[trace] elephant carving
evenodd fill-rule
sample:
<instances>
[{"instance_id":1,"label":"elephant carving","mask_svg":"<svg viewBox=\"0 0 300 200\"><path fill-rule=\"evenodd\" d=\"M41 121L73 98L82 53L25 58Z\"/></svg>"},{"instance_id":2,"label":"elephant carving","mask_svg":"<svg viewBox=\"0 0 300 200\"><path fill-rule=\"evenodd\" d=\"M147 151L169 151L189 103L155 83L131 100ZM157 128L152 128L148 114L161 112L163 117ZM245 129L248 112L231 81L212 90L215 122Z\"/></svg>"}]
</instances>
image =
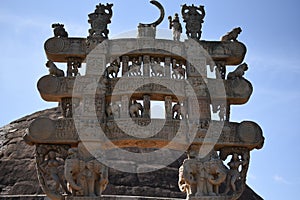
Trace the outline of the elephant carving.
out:
<instances>
[{"instance_id":1,"label":"elephant carving","mask_svg":"<svg viewBox=\"0 0 300 200\"><path fill-rule=\"evenodd\" d=\"M67 160L66 158L65 167L65 176L71 191L74 196L100 196L105 189L108 183L108 171L107 167L103 165L96 160L92 160L86 161L79 159L76 154L72 154ZM73 153L74 150L70 149L69 152Z\"/></svg>"}]
</instances>

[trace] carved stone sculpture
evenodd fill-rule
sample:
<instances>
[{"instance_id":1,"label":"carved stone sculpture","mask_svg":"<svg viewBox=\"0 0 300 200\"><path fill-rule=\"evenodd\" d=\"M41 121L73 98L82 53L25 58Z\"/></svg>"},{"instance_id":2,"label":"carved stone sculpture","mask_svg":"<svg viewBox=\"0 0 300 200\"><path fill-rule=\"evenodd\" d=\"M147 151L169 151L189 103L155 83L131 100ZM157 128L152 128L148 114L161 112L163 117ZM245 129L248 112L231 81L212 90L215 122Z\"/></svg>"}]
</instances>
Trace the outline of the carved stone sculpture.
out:
<instances>
[{"instance_id":1,"label":"carved stone sculpture","mask_svg":"<svg viewBox=\"0 0 300 200\"><path fill-rule=\"evenodd\" d=\"M95 10L94 13L89 14L89 19L88 21L91 25L91 29L89 29L90 38L91 37L109 38L108 37L109 29L108 31L107 26L107 25L111 23L111 19L113 12L112 13L112 8L113 4L106 4L106 5L99 3L101 4L97 5Z\"/></svg>"},{"instance_id":2,"label":"carved stone sculpture","mask_svg":"<svg viewBox=\"0 0 300 200\"><path fill-rule=\"evenodd\" d=\"M144 109L143 108L142 104L137 102L135 99L133 102L134 103L129 106L129 111L130 117L141 117Z\"/></svg>"},{"instance_id":3,"label":"carved stone sculpture","mask_svg":"<svg viewBox=\"0 0 300 200\"><path fill-rule=\"evenodd\" d=\"M116 78L119 72L120 68L120 60L119 58L115 60L111 63L109 65L106 69L105 74L106 72L106 77L109 78Z\"/></svg>"},{"instance_id":4,"label":"carved stone sculpture","mask_svg":"<svg viewBox=\"0 0 300 200\"><path fill-rule=\"evenodd\" d=\"M48 60L45 65L49 68L49 74L52 75L59 77L63 77L64 75L64 71L60 69L55 65L53 61L49 60Z\"/></svg>"},{"instance_id":5,"label":"carved stone sculpture","mask_svg":"<svg viewBox=\"0 0 300 200\"><path fill-rule=\"evenodd\" d=\"M81 62L82 62L80 58L76 58L70 57L69 59L68 57L67 68L67 76L75 76L80 75L79 70L77 69L81 68Z\"/></svg>"},{"instance_id":6,"label":"carved stone sculpture","mask_svg":"<svg viewBox=\"0 0 300 200\"><path fill-rule=\"evenodd\" d=\"M57 200L61 199L64 193L70 194L67 188L66 181L64 175L64 161L67 156L67 149L70 148L66 145L38 145L36 149L36 160L38 172L38 176L43 190L51 199Z\"/></svg>"},{"instance_id":7,"label":"carved stone sculpture","mask_svg":"<svg viewBox=\"0 0 300 200\"><path fill-rule=\"evenodd\" d=\"M237 79L238 78L242 78L245 73L245 71L249 70L248 69L248 65L245 63L244 63L240 65L232 72L228 73L227 78L229 80Z\"/></svg>"},{"instance_id":8,"label":"carved stone sculpture","mask_svg":"<svg viewBox=\"0 0 300 200\"><path fill-rule=\"evenodd\" d=\"M226 178L227 170L217 155L215 151L213 151L206 156L202 158L198 157L196 152L191 152L192 146L189 155L190 155L188 159L184 160L183 164L180 170L179 179L179 186L182 191L186 192L189 199L196 197L214 196L219 195L219 191L220 185L224 182Z\"/></svg>"},{"instance_id":9,"label":"carved stone sculpture","mask_svg":"<svg viewBox=\"0 0 300 200\"><path fill-rule=\"evenodd\" d=\"M172 78L179 79L183 79L185 76L185 70L182 66L182 63L177 63L176 59L173 60L172 70L173 68Z\"/></svg>"},{"instance_id":10,"label":"carved stone sculpture","mask_svg":"<svg viewBox=\"0 0 300 200\"><path fill-rule=\"evenodd\" d=\"M53 33L54 31L54 37L63 37L67 38L68 36L68 34L64 28L64 24L63 24L55 23L57 24L52 24L52 28L54 28Z\"/></svg>"},{"instance_id":11,"label":"carved stone sculpture","mask_svg":"<svg viewBox=\"0 0 300 200\"><path fill-rule=\"evenodd\" d=\"M38 90L43 100L60 102L62 112L59 118L39 117L32 122L24 139L31 145L36 145L38 175L44 191L49 198L57 200L65 198L69 200L90 199L99 199L108 182L107 167L97 160L103 155L108 159L101 160L105 165L110 166L110 154L105 155L106 148L117 152L119 148L131 147L183 151L184 146L188 147L187 158L179 169L179 188L187 194L187 200L236 200L243 193L250 159L250 151L263 146L264 139L261 128L254 122L246 121L240 122L229 122L230 106L245 104L249 99L253 90L251 83L243 77L248 67L244 60L247 49L243 43L235 42L241 29L237 28L223 37L221 41L200 41L205 14L204 6L183 5L181 11L185 24L188 40L180 41L181 24L177 13L173 19L169 16L169 28L173 28L173 39L155 39L156 28L164 19L164 9L160 3L154 0L150 2L160 9L160 18L151 24L139 24L138 38L108 39L109 31L107 27L111 22L112 12L112 4L98 4L94 13L89 14L89 21L91 25L88 38L68 38L62 24L56 24L54 29L55 35L45 42L46 57L50 60L45 64L49 69L50 75L43 76L38 83ZM131 118L134 123L146 129L140 132L152 137L135 137L126 132L135 129L127 120ZM156 101L164 106L165 119L151 117ZM67 69L67 78L64 73L53 63L66 63ZM227 66L239 66L233 71L225 78ZM86 74L79 75L79 69L85 61ZM208 64L212 73L215 68L216 77L209 77L207 73ZM209 154L200 154L200 148L208 146ZM133 164L140 169L150 163ZM86 149L83 147L92 147L94 144L101 149ZM214 114L219 115L220 120L214 120ZM231 160L226 165L226 159ZM124 129L120 125L124 125Z\"/></svg>"},{"instance_id":12,"label":"carved stone sculpture","mask_svg":"<svg viewBox=\"0 0 300 200\"><path fill-rule=\"evenodd\" d=\"M221 41L237 41L238 34L239 35L242 31L243 30L239 27L238 27L236 28L235 28L231 31L227 33L223 36L222 35Z\"/></svg>"},{"instance_id":13,"label":"carved stone sculpture","mask_svg":"<svg viewBox=\"0 0 300 200\"><path fill-rule=\"evenodd\" d=\"M219 113L218 113L220 120L221 121L225 121L226 113L226 108L225 104L222 104L218 106Z\"/></svg>"},{"instance_id":14,"label":"carved stone sculpture","mask_svg":"<svg viewBox=\"0 0 300 200\"><path fill-rule=\"evenodd\" d=\"M205 13L204 6L195 7L193 3L192 6L187 6L185 3L182 7L181 13L185 23L186 23L186 32L187 36L193 39L195 39L200 40L202 32L201 30L202 28L202 24L204 21Z\"/></svg>"},{"instance_id":15,"label":"carved stone sculpture","mask_svg":"<svg viewBox=\"0 0 300 200\"><path fill-rule=\"evenodd\" d=\"M142 74L141 69L142 61L142 57L138 57L140 58L133 58L132 63L132 64L128 66L129 70L129 75L132 76L138 76Z\"/></svg>"},{"instance_id":16,"label":"carved stone sculpture","mask_svg":"<svg viewBox=\"0 0 300 200\"><path fill-rule=\"evenodd\" d=\"M72 148L68 151L69 155L65 163L65 170L64 172L66 179L68 182L73 195L76 196L89 196L93 197L96 196L100 196L104 189L105 189L108 182L107 177L108 179L108 174L107 167L103 165L96 160L95 159L86 161L79 158L77 148Z\"/></svg>"},{"instance_id":17,"label":"carved stone sculpture","mask_svg":"<svg viewBox=\"0 0 300 200\"><path fill-rule=\"evenodd\" d=\"M107 106L106 110L106 114L108 118L108 119L112 119L114 117L118 117L119 115L120 109L119 105L118 105L114 103L112 104L108 106Z\"/></svg>"},{"instance_id":18,"label":"carved stone sculpture","mask_svg":"<svg viewBox=\"0 0 300 200\"><path fill-rule=\"evenodd\" d=\"M160 60L158 57L158 61L154 61L156 60L153 58L151 58L151 60L150 64L152 72L151 73L152 76L164 76L164 67L160 65Z\"/></svg>"},{"instance_id":19,"label":"carved stone sculpture","mask_svg":"<svg viewBox=\"0 0 300 200\"><path fill-rule=\"evenodd\" d=\"M178 102L172 107L172 113L173 119L177 119L177 120L181 119L185 119L186 111L182 105Z\"/></svg>"},{"instance_id":20,"label":"carved stone sculpture","mask_svg":"<svg viewBox=\"0 0 300 200\"><path fill-rule=\"evenodd\" d=\"M171 16L168 17L169 21L169 29L173 29L173 40L175 41L179 41L180 39L180 38L182 32L182 28L181 24L179 20L178 13L175 13L174 19L173 20Z\"/></svg>"}]
</instances>

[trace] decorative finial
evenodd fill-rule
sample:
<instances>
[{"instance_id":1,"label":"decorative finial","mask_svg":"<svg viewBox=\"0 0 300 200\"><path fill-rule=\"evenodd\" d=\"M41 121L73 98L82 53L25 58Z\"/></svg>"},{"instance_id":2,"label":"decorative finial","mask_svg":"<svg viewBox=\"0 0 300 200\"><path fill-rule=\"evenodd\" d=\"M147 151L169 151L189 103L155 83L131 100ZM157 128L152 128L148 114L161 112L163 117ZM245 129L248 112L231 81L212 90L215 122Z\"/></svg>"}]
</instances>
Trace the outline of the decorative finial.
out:
<instances>
[{"instance_id":1,"label":"decorative finial","mask_svg":"<svg viewBox=\"0 0 300 200\"><path fill-rule=\"evenodd\" d=\"M186 24L186 33L189 38L200 40L202 32L201 30L202 28L202 24L204 21L205 13L204 6L200 5L199 7L195 7L193 3L192 6L187 6L185 3L182 7L182 11L181 9L183 19Z\"/></svg>"}]
</instances>

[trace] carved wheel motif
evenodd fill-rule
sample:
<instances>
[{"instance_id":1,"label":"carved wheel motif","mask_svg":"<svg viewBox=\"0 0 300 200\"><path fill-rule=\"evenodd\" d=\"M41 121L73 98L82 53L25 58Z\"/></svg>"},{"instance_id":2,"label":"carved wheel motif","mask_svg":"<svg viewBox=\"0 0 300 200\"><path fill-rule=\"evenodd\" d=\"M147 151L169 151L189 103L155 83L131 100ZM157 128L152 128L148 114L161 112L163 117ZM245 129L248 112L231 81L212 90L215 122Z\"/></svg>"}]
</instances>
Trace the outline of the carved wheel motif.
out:
<instances>
[{"instance_id":1,"label":"carved wheel motif","mask_svg":"<svg viewBox=\"0 0 300 200\"><path fill-rule=\"evenodd\" d=\"M56 38L52 38L46 41L45 46L45 50L50 53L57 53L61 52L64 48L65 44L64 45L64 40L62 38L58 38L54 37Z\"/></svg>"}]
</instances>

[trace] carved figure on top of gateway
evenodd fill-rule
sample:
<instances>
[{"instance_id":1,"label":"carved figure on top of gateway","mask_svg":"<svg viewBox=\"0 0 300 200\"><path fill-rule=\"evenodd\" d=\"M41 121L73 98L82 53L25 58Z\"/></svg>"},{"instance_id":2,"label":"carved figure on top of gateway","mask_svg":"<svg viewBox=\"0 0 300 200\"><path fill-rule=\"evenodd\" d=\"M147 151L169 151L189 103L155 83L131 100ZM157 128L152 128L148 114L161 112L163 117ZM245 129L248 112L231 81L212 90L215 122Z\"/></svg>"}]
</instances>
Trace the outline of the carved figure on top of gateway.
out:
<instances>
[{"instance_id":1,"label":"carved figure on top of gateway","mask_svg":"<svg viewBox=\"0 0 300 200\"><path fill-rule=\"evenodd\" d=\"M195 39L200 40L202 32L201 30L202 28L202 24L204 21L205 13L204 6L200 5L199 7L194 6L194 4L191 5L193 6L187 6L185 3L182 7L181 13L185 23L186 23L186 32L187 36L193 39Z\"/></svg>"},{"instance_id":2,"label":"carved figure on top of gateway","mask_svg":"<svg viewBox=\"0 0 300 200\"><path fill-rule=\"evenodd\" d=\"M101 4L97 5L95 10L94 13L89 14L89 19L88 21L91 25L91 29L89 29L90 38L92 36L93 36L105 38L109 38L108 37L109 30L107 29L107 25L111 23L111 19L113 12L112 13L112 8L113 4L109 4L107 3L106 5L99 3Z\"/></svg>"}]
</instances>

